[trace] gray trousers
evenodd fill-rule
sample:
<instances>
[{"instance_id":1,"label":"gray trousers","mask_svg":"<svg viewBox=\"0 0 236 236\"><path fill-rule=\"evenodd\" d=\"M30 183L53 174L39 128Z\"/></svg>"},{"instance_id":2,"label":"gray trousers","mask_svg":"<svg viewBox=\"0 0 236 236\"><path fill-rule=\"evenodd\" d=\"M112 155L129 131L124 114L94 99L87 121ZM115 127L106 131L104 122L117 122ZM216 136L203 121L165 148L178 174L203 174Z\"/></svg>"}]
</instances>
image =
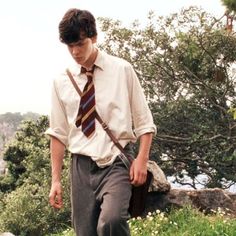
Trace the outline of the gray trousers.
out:
<instances>
[{"instance_id":1,"label":"gray trousers","mask_svg":"<svg viewBox=\"0 0 236 236\"><path fill-rule=\"evenodd\" d=\"M116 158L115 162L110 166L103 168L99 168L95 162L91 160L91 158L87 156L72 154L71 177L71 192L72 214L72 223L77 236L130 236L129 227L127 221L129 218L128 208L131 195L131 185L129 177L129 172L119 158Z\"/></svg>"}]
</instances>

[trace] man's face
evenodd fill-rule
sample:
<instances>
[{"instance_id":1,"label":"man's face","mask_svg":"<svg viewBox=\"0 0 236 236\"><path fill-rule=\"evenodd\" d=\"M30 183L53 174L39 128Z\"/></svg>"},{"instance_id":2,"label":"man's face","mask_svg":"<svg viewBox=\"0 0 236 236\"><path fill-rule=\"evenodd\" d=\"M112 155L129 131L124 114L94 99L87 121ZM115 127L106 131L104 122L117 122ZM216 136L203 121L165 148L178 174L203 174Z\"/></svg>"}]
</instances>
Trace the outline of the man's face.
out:
<instances>
[{"instance_id":1,"label":"man's face","mask_svg":"<svg viewBox=\"0 0 236 236\"><path fill-rule=\"evenodd\" d=\"M80 40L74 43L68 44L68 49L71 55L75 61L79 64L83 66L84 65L88 62L94 52L94 45L92 44L96 43L96 36L92 37L93 38L84 37Z\"/></svg>"}]
</instances>

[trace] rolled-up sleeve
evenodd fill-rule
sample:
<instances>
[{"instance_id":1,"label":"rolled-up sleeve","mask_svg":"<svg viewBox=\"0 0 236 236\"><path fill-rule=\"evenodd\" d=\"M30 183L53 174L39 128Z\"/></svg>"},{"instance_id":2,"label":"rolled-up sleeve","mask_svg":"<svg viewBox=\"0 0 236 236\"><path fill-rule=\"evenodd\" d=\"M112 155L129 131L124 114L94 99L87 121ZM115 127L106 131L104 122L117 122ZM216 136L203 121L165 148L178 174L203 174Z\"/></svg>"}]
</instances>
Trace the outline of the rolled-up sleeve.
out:
<instances>
[{"instance_id":1,"label":"rolled-up sleeve","mask_svg":"<svg viewBox=\"0 0 236 236\"><path fill-rule=\"evenodd\" d=\"M65 108L60 98L59 93L56 82L56 80L53 81L51 96L51 106L50 123L50 127L46 130L45 134L56 138L62 142L65 146L68 146L68 138L69 128L68 121L67 121Z\"/></svg>"},{"instance_id":2,"label":"rolled-up sleeve","mask_svg":"<svg viewBox=\"0 0 236 236\"><path fill-rule=\"evenodd\" d=\"M132 117L134 125L134 131L136 136L139 137L142 135L146 133L151 133L156 134L156 126L153 121L153 118L146 99L138 78L135 72L132 67L133 66L129 66L129 71L131 91L130 97L131 101L131 105Z\"/></svg>"}]
</instances>

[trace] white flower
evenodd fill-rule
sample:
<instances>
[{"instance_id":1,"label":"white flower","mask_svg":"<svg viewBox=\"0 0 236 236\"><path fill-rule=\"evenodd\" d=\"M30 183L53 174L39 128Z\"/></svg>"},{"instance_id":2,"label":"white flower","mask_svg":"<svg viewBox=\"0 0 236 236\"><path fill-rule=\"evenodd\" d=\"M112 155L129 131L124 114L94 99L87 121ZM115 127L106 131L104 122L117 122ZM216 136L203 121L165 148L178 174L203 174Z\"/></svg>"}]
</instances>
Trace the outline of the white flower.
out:
<instances>
[{"instance_id":1,"label":"white flower","mask_svg":"<svg viewBox=\"0 0 236 236\"><path fill-rule=\"evenodd\" d=\"M160 214L160 210L158 208L156 211L157 214Z\"/></svg>"}]
</instances>

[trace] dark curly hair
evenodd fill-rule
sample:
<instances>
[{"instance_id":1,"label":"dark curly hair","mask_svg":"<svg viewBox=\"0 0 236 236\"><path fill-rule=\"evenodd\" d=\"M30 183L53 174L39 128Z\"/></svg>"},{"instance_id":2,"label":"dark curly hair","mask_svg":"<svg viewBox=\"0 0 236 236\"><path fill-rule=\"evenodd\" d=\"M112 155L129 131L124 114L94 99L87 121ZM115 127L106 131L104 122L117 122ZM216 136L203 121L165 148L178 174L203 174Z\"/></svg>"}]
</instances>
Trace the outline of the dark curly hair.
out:
<instances>
[{"instance_id":1,"label":"dark curly hair","mask_svg":"<svg viewBox=\"0 0 236 236\"><path fill-rule=\"evenodd\" d=\"M76 42L82 39L80 35L83 35L90 38L96 36L97 36L96 21L94 17L89 11L76 9L77 8L72 8L74 9L69 9L65 14L59 24L59 38L62 43L68 44Z\"/></svg>"}]
</instances>

